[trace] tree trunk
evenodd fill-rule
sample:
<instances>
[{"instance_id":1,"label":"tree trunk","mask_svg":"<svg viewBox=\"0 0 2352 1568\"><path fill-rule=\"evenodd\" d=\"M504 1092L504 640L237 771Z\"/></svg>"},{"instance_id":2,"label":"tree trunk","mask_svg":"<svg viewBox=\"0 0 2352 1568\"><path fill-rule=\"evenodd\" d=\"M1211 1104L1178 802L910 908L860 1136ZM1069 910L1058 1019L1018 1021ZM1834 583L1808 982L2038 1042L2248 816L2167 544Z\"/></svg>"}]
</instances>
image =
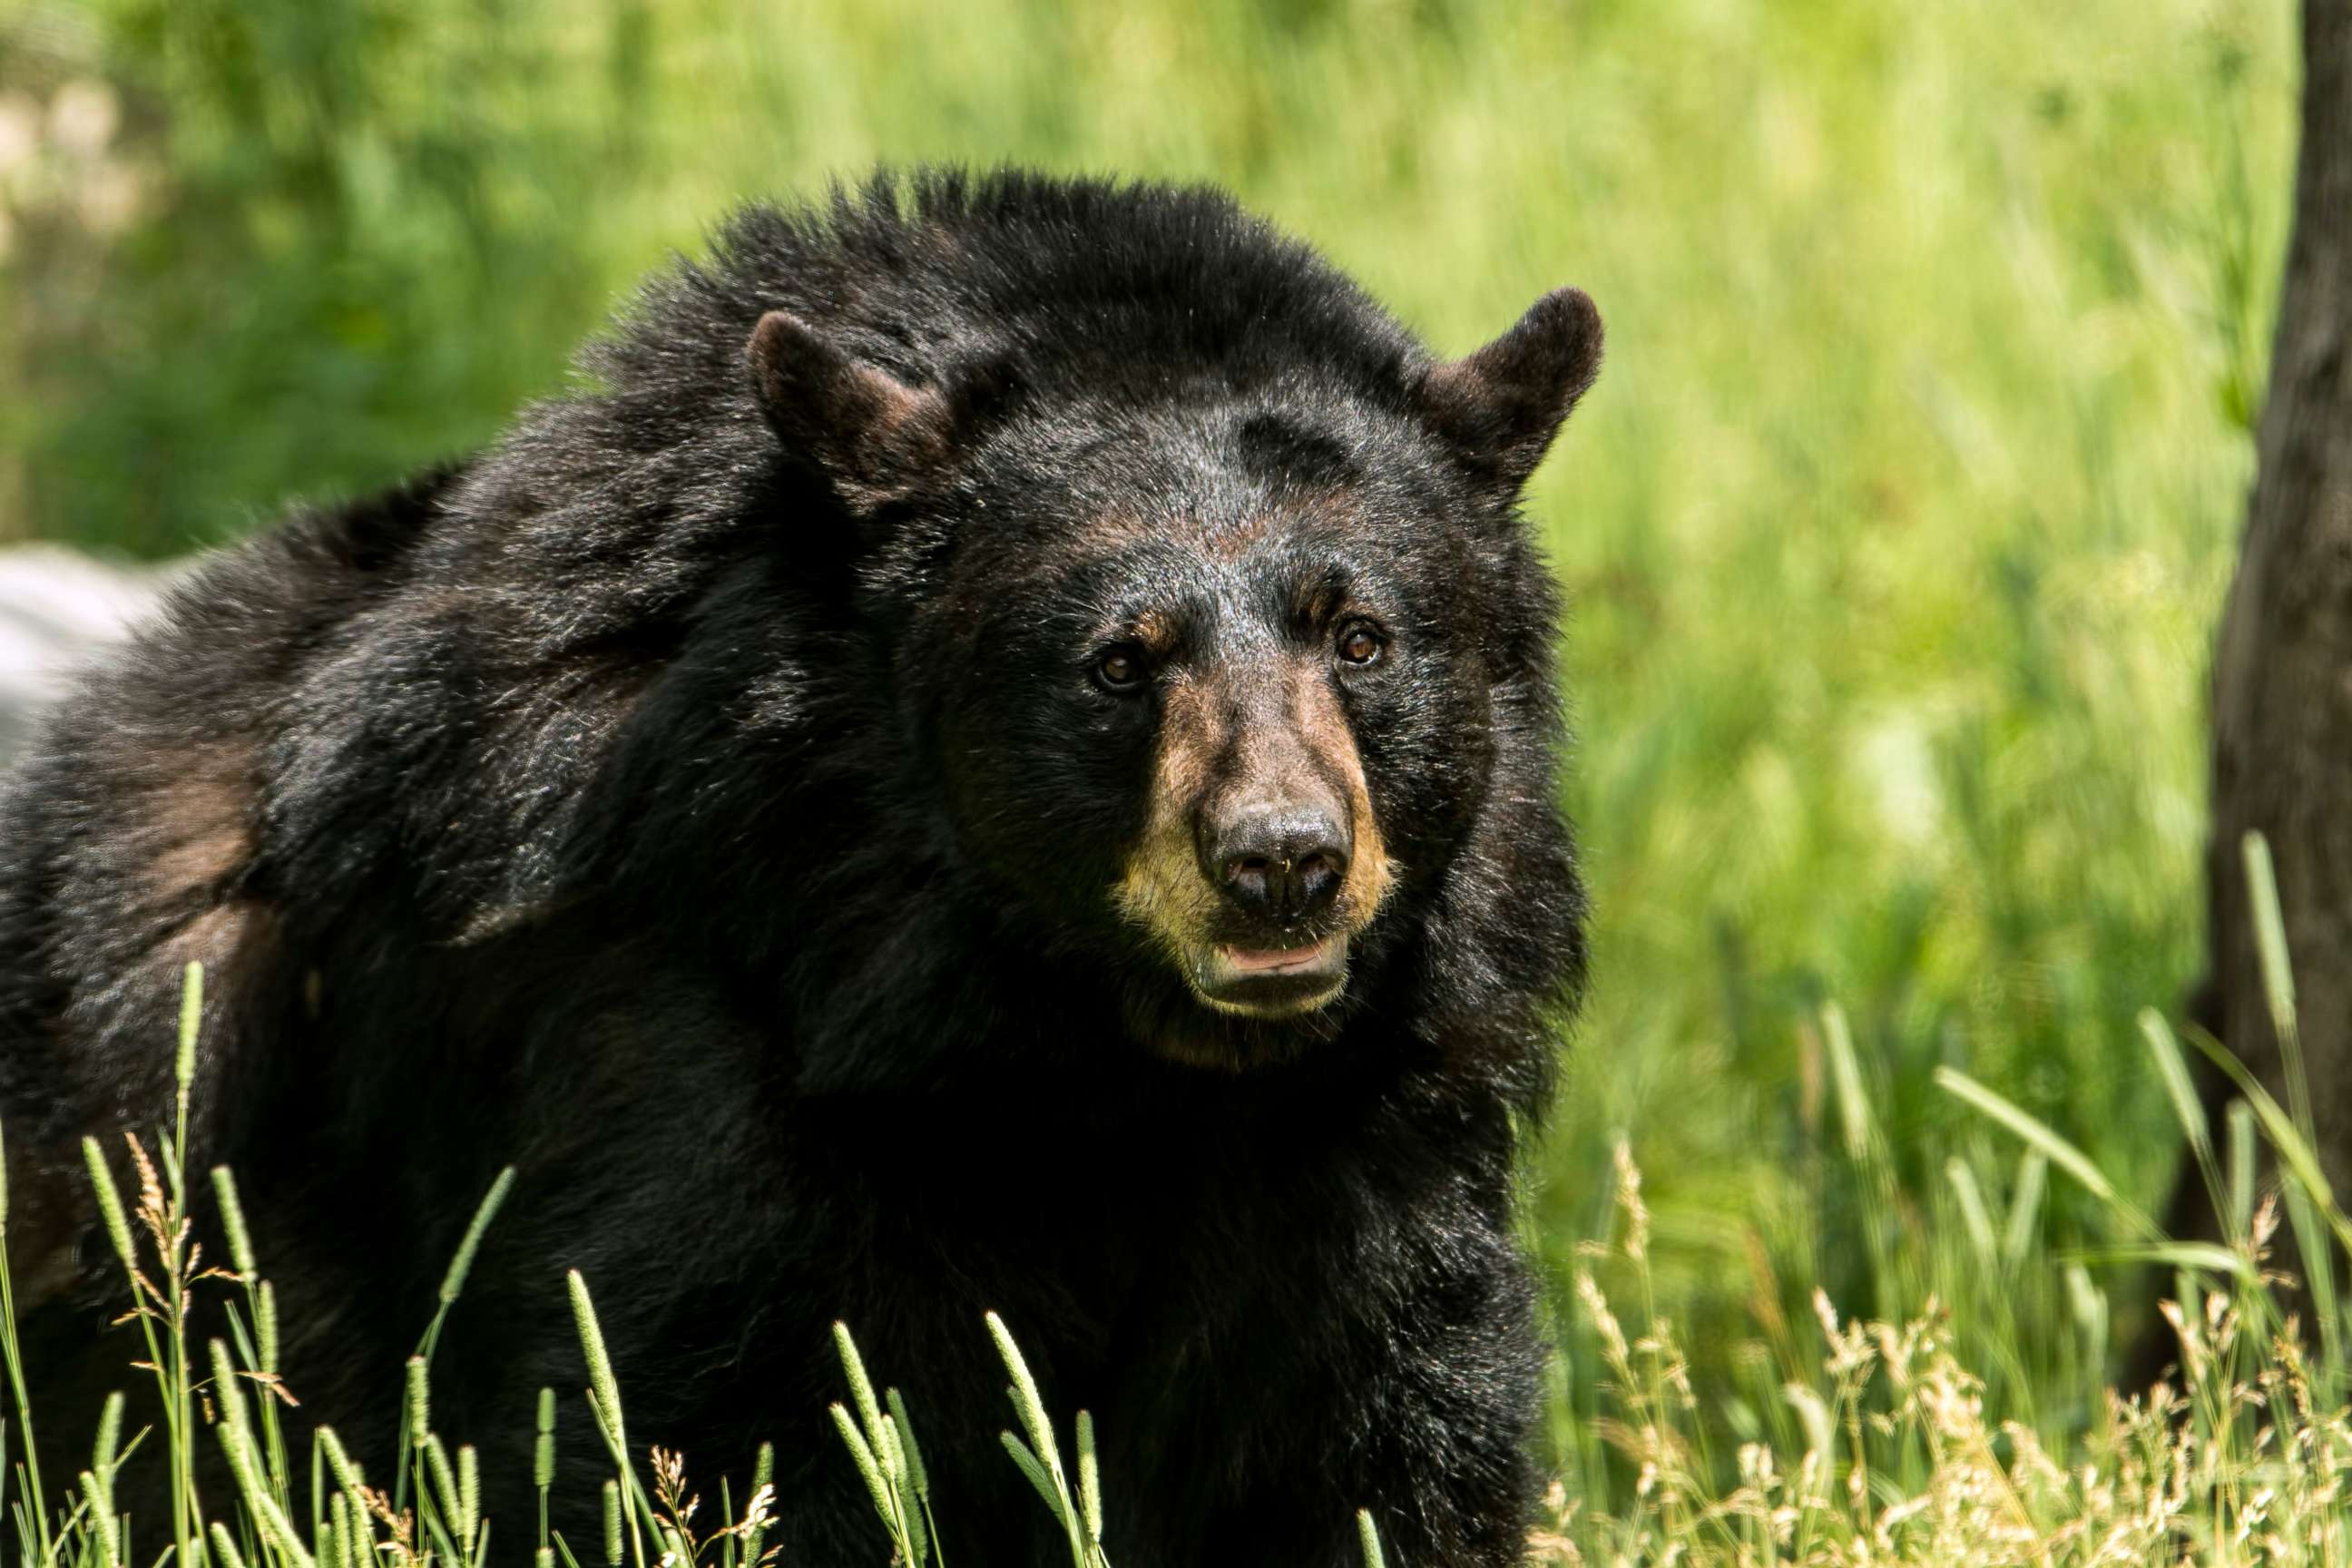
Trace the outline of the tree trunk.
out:
<instances>
[{"instance_id":1,"label":"tree trunk","mask_svg":"<svg viewBox=\"0 0 2352 1568\"><path fill-rule=\"evenodd\" d=\"M2300 1028L2321 1159L2338 1194L2352 1194L2352 0L2305 0L2301 140L2293 228L2258 443L2259 468L2239 563L2217 642L2212 677L2211 837L2208 852L2210 978L2195 1011L2285 1105L2282 1053L2265 1000L2241 843L2257 829L2271 842L2296 989ZM2188 1169L2172 1210L2175 1234L2211 1237L2220 1228L2197 1172ZM2229 1091L2213 1073L2207 1104L2217 1115Z\"/></svg>"}]
</instances>

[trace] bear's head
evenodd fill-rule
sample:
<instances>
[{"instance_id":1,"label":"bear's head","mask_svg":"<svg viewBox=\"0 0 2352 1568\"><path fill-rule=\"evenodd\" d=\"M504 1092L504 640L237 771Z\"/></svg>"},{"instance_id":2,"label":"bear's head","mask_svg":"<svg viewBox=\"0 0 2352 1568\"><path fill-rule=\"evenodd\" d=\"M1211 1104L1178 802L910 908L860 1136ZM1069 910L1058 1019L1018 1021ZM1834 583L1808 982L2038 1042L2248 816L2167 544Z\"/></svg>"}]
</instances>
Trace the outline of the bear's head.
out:
<instances>
[{"instance_id":1,"label":"bear's head","mask_svg":"<svg viewBox=\"0 0 2352 1568\"><path fill-rule=\"evenodd\" d=\"M1372 372L1224 345L1139 354L1121 366L1080 354L1042 372L1034 354L966 353L959 366L910 379L870 362L797 314L770 311L751 336L746 357L769 424L853 513L869 538L856 592L896 614L895 673L959 857L976 868L1061 963L1111 981L1135 1032L1164 1057L1228 1067L1285 1058L1369 1003L1381 970L1409 950L1465 858L1509 856L1509 843L1474 844L1482 816L1554 813L1551 782L1553 594L1515 507L1519 489L1599 367L1601 322L1584 294L1562 289L1467 358L1433 363L1407 342Z\"/></svg>"}]
</instances>

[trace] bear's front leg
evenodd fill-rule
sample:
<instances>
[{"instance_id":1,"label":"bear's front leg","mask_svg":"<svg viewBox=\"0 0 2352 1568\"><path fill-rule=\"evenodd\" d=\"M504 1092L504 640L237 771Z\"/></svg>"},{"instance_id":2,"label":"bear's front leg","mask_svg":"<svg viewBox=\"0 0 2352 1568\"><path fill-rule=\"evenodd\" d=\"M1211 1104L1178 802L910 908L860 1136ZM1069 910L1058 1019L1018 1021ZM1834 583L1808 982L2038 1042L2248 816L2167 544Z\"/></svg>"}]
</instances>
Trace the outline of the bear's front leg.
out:
<instances>
[{"instance_id":1,"label":"bear's front leg","mask_svg":"<svg viewBox=\"0 0 2352 1568\"><path fill-rule=\"evenodd\" d=\"M1445 1215L1357 1227L1324 1208L1318 1245L1302 1233L1291 1250L1254 1249L1261 1272L1234 1269L1199 1286L1159 1327L1169 1336L1156 1378L1126 1385L1103 1405L1110 1558L1123 1568L1264 1563L1350 1568L1361 1563L1356 1511L1370 1510L1391 1563L1418 1568L1495 1568L1522 1561L1540 1482L1529 1451L1538 1415L1545 1351L1536 1327L1537 1289L1507 1229L1507 1204L1447 1204Z\"/></svg>"},{"instance_id":2,"label":"bear's front leg","mask_svg":"<svg viewBox=\"0 0 2352 1568\"><path fill-rule=\"evenodd\" d=\"M1327 1457L1313 1484L1257 1495L1235 1513L1205 1561L1328 1564L1351 1568L1362 1562L1356 1510L1370 1510L1391 1564L1417 1568L1500 1568L1523 1562L1540 1481L1530 1452L1540 1399L1543 1351L1533 1324L1534 1289L1522 1263L1508 1255L1468 1274L1428 1280L1389 1318L1380 1366L1365 1368L1339 1388L1318 1431Z\"/></svg>"}]
</instances>

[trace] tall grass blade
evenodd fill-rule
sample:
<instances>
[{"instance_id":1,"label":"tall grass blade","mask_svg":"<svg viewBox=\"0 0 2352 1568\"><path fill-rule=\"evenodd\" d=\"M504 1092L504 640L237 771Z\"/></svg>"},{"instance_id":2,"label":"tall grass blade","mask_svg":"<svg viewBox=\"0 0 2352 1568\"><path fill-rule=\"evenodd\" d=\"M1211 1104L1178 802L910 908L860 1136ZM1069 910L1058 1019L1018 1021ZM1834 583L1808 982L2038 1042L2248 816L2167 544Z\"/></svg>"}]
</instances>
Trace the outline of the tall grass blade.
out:
<instances>
[{"instance_id":1,"label":"tall grass blade","mask_svg":"<svg viewBox=\"0 0 2352 1568\"><path fill-rule=\"evenodd\" d=\"M2228 1206L2226 1211L2232 1237L2246 1237L2251 1233L2257 1178L2256 1115L2251 1104L2242 1098L2231 1100L2227 1108L2225 1121L2228 1142Z\"/></svg>"},{"instance_id":2,"label":"tall grass blade","mask_svg":"<svg viewBox=\"0 0 2352 1568\"><path fill-rule=\"evenodd\" d=\"M1009 1394L1036 1457L1058 1481L1062 1472L1057 1447L1034 1377L1004 1322L994 1311L989 1311L985 1320L1001 1356L1014 1380Z\"/></svg>"},{"instance_id":3,"label":"tall grass blade","mask_svg":"<svg viewBox=\"0 0 2352 1568\"><path fill-rule=\"evenodd\" d=\"M881 1410L861 1356L846 1324L836 1321L832 1328L838 1356L849 1384L857 1417L869 1445L878 1444L881 1431Z\"/></svg>"},{"instance_id":4,"label":"tall grass blade","mask_svg":"<svg viewBox=\"0 0 2352 1568\"><path fill-rule=\"evenodd\" d=\"M79 1478L89 1521L90 1532L98 1545L97 1561L106 1568L120 1568L121 1559L119 1530L110 1498L94 1473L84 1469Z\"/></svg>"},{"instance_id":5,"label":"tall grass blade","mask_svg":"<svg viewBox=\"0 0 2352 1568\"><path fill-rule=\"evenodd\" d=\"M2242 852L2265 999L2280 1047L2288 1102L2296 1130L2306 1143L2316 1144L2317 1139L2309 1094L2309 1082L2299 1036L2294 973L2273 858L2265 837L2252 830L2242 839Z\"/></svg>"},{"instance_id":6,"label":"tall grass blade","mask_svg":"<svg viewBox=\"0 0 2352 1568\"><path fill-rule=\"evenodd\" d=\"M624 1417L616 1379L584 1278L577 1269L568 1271L567 1279L577 1331L588 1364L592 1390L616 1456L625 1464L628 1448Z\"/></svg>"},{"instance_id":7,"label":"tall grass blade","mask_svg":"<svg viewBox=\"0 0 2352 1568\"><path fill-rule=\"evenodd\" d=\"M85 1136L82 1140L82 1148L107 1235L132 1283L135 1295L138 1267L128 1217L111 1172L97 1138Z\"/></svg>"},{"instance_id":8,"label":"tall grass blade","mask_svg":"<svg viewBox=\"0 0 2352 1568\"><path fill-rule=\"evenodd\" d=\"M2158 1075L2191 1150L2210 1178L2214 1159L2210 1126L2202 1102L2196 1090L2178 1043L2163 1016L2153 1009L2142 1009L2137 1020Z\"/></svg>"},{"instance_id":9,"label":"tall grass blade","mask_svg":"<svg viewBox=\"0 0 2352 1568\"><path fill-rule=\"evenodd\" d=\"M1087 1537L1091 1545L1100 1546L1103 1531L1100 1477L1093 1422L1089 1412L1081 1409L1076 1418L1078 1477L1078 1495Z\"/></svg>"},{"instance_id":10,"label":"tall grass blade","mask_svg":"<svg viewBox=\"0 0 2352 1568\"><path fill-rule=\"evenodd\" d=\"M205 965L200 962L192 961L185 965L175 1056L175 1080L184 1087L193 1084L195 1074L196 1058L205 992Z\"/></svg>"},{"instance_id":11,"label":"tall grass blade","mask_svg":"<svg viewBox=\"0 0 2352 1568\"><path fill-rule=\"evenodd\" d=\"M759 1448L752 1473L752 1496L756 1506L764 1493L772 1501L774 1469L774 1450L772 1443L762 1443ZM742 1561L751 1568L760 1568L765 1532L765 1511L761 1510L759 1519L743 1538ZM924 1489L919 1455L915 1446L911 1427L905 1426L902 1410L899 1417L911 1467L917 1475L919 1490ZM900 1409L897 1394L894 1389L889 1395L895 1411Z\"/></svg>"},{"instance_id":12,"label":"tall grass blade","mask_svg":"<svg viewBox=\"0 0 2352 1568\"><path fill-rule=\"evenodd\" d=\"M1990 1268L2000 1257L1980 1187L1966 1160L1955 1154L1946 1162L1947 1179L1953 1191L1966 1237L1979 1266Z\"/></svg>"},{"instance_id":13,"label":"tall grass blade","mask_svg":"<svg viewBox=\"0 0 2352 1568\"><path fill-rule=\"evenodd\" d=\"M2290 1116L2234 1055L2204 1030L2191 1028L2187 1037L2231 1079L2257 1120L2292 1179L2302 1185L2343 1247L2352 1249L2352 1221L2347 1221L2311 1144L2300 1133Z\"/></svg>"},{"instance_id":14,"label":"tall grass blade","mask_svg":"<svg viewBox=\"0 0 2352 1568\"><path fill-rule=\"evenodd\" d=\"M214 1339L209 1343L213 1380L213 1394L222 1412L223 1424L231 1430L249 1436L251 1426L248 1408L228 1347L224 1341Z\"/></svg>"},{"instance_id":15,"label":"tall grass blade","mask_svg":"<svg viewBox=\"0 0 2352 1568\"><path fill-rule=\"evenodd\" d=\"M118 1391L110 1393L104 1402L93 1446L93 1470L101 1480L110 1484L118 1464L121 1426L126 1403L124 1395Z\"/></svg>"},{"instance_id":16,"label":"tall grass blade","mask_svg":"<svg viewBox=\"0 0 2352 1568\"><path fill-rule=\"evenodd\" d=\"M1064 1527L1075 1568L1086 1568L1089 1555L1051 1424L1034 1376L1002 1317L992 1310L986 1314L986 1322L1014 1383L1006 1391L1029 1435L1032 1449L1028 1450L1052 1490L1055 1518Z\"/></svg>"},{"instance_id":17,"label":"tall grass blade","mask_svg":"<svg viewBox=\"0 0 2352 1568\"><path fill-rule=\"evenodd\" d=\"M0 1362L5 1367L25 1457L20 1470L23 1496L17 1505L19 1544L37 1568L51 1568L57 1556L39 1468L22 1351L18 1339L13 1280L7 1261L7 1159L4 1138L0 1140ZM8 1423L0 1418L0 1488L5 1481L5 1442Z\"/></svg>"},{"instance_id":18,"label":"tall grass blade","mask_svg":"<svg viewBox=\"0 0 2352 1568\"><path fill-rule=\"evenodd\" d=\"M480 1483L478 1451L473 1445L460 1445L457 1454L458 1533L463 1546L471 1556L481 1522Z\"/></svg>"},{"instance_id":19,"label":"tall grass blade","mask_svg":"<svg viewBox=\"0 0 2352 1568\"><path fill-rule=\"evenodd\" d=\"M875 1509L895 1537L900 1533L894 1492L872 1447L847 1407L836 1402L827 1408L859 1475L865 1482Z\"/></svg>"},{"instance_id":20,"label":"tall grass blade","mask_svg":"<svg viewBox=\"0 0 2352 1568\"><path fill-rule=\"evenodd\" d=\"M239 1194L232 1172L225 1165L216 1165L209 1172L224 1230L228 1240L231 1261L238 1274L250 1277L257 1272L257 1263Z\"/></svg>"},{"instance_id":21,"label":"tall grass blade","mask_svg":"<svg viewBox=\"0 0 2352 1568\"><path fill-rule=\"evenodd\" d=\"M2070 1263L2064 1268L2063 1275L2071 1310L2091 1348L2088 1360L2094 1367L2104 1364L2108 1325L2107 1300L2081 1263Z\"/></svg>"},{"instance_id":22,"label":"tall grass blade","mask_svg":"<svg viewBox=\"0 0 2352 1568\"><path fill-rule=\"evenodd\" d=\"M1836 1002L1830 1002L1822 1008L1821 1018L1827 1052L1837 1088L1843 1137L1849 1156L1858 1163L1865 1162L1873 1147L1874 1124L1845 1013Z\"/></svg>"},{"instance_id":23,"label":"tall grass blade","mask_svg":"<svg viewBox=\"0 0 2352 1568\"><path fill-rule=\"evenodd\" d=\"M2066 1263L2124 1267L2164 1265L2177 1270L2192 1270L2235 1280L2247 1287L2258 1286L2262 1276L2245 1254L2237 1248L2209 1243L2172 1240L2108 1246L2070 1251L2060 1255Z\"/></svg>"},{"instance_id":24,"label":"tall grass blade","mask_svg":"<svg viewBox=\"0 0 2352 1568\"><path fill-rule=\"evenodd\" d=\"M2139 1209L2124 1198L2095 1163L2074 1145L2002 1096L1948 1065L1934 1068L1935 1083L2011 1131L2122 1217L2140 1235L2153 1235L2156 1227Z\"/></svg>"},{"instance_id":25,"label":"tall grass blade","mask_svg":"<svg viewBox=\"0 0 2352 1568\"><path fill-rule=\"evenodd\" d=\"M893 1485L898 1521L906 1538L905 1554L910 1563L921 1563L929 1552L924 1527L923 1511L909 1478L905 1449L894 1419L883 1415L880 1429L888 1460L887 1468Z\"/></svg>"},{"instance_id":26,"label":"tall grass blade","mask_svg":"<svg viewBox=\"0 0 2352 1568\"><path fill-rule=\"evenodd\" d=\"M513 1187L516 1173L514 1166L502 1169L482 1200L463 1236L448 1267L436 1296L442 1307L446 1308L457 1300L487 1232Z\"/></svg>"},{"instance_id":27,"label":"tall grass blade","mask_svg":"<svg viewBox=\"0 0 2352 1568\"><path fill-rule=\"evenodd\" d=\"M887 1391L886 1399L889 1414L900 1438L908 1481L919 1498L929 1498L929 1479L914 1429L904 1401L898 1390L894 1387ZM772 1469L772 1448L763 1444L761 1468L755 1468L754 1488L766 1485Z\"/></svg>"},{"instance_id":28,"label":"tall grass blade","mask_svg":"<svg viewBox=\"0 0 2352 1568\"><path fill-rule=\"evenodd\" d=\"M294 1568L318 1568L311 1549L305 1545L263 1482L251 1448L248 1429L226 1423L218 1429L233 1479L258 1531Z\"/></svg>"},{"instance_id":29,"label":"tall grass blade","mask_svg":"<svg viewBox=\"0 0 2352 1568\"><path fill-rule=\"evenodd\" d=\"M361 1500L364 1491L364 1479L362 1471L349 1457L337 1434L330 1427L321 1426L317 1430L321 1448L327 1458L329 1468L338 1485L356 1506Z\"/></svg>"},{"instance_id":30,"label":"tall grass blade","mask_svg":"<svg viewBox=\"0 0 2352 1568\"><path fill-rule=\"evenodd\" d=\"M538 1400L533 1466L533 1487L542 1491L551 1487L554 1479L556 1399L552 1387L541 1387Z\"/></svg>"},{"instance_id":31,"label":"tall grass blade","mask_svg":"<svg viewBox=\"0 0 2352 1568\"><path fill-rule=\"evenodd\" d=\"M423 1355L412 1355L405 1363L404 1405L407 1431L412 1447L421 1447L430 1434L430 1407L429 1363Z\"/></svg>"},{"instance_id":32,"label":"tall grass blade","mask_svg":"<svg viewBox=\"0 0 2352 1568\"><path fill-rule=\"evenodd\" d=\"M2039 1147L2030 1147L2021 1155L2018 1176L2011 1195L2004 1237L2003 1258L2013 1271L2022 1266L2039 1233L2041 1209L2045 1195L2048 1158Z\"/></svg>"},{"instance_id":33,"label":"tall grass blade","mask_svg":"<svg viewBox=\"0 0 2352 1568\"><path fill-rule=\"evenodd\" d=\"M1068 1513L1059 1490L1045 1466L1018 1436L1010 1431L1000 1432L1000 1441L1022 1474L1026 1477L1058 1524L1067 1528L1069 1521Z\"/></svg>"},{"instance_id":34,"label":"tall grass blade","mask_svg":"<svg viewBox=\"0 0 2352 1568\"><path fill-rule=\"evenodd\" d=\"M2344 1365L2341 1321L2331 1249L2310 1197L2299 1183L2290 1182L2284 1186L2284 1200L2297 1245L2305 1284L2311 1293L2314 1311L2322 1340L2325 1368L2336 1370Z\"/></svg>"},{"instance_id":35,"label":"tall grass blade","mask_svg":"<svg viewBox=\"0 0 2352 1568\"><path fill-rule=\"evenodd\" d=\"M2242 850L2265 1002L2274 1026L2284 1037L2296 1029L2295 986L2272 853L2264 834L2251 830L2242 837Z\"/></svg>"},{"instance_id":36,"label":"tall grass blade","mask_svg":"<svg viewBox=\"0 0 2352 1568\"><path fill-rule=\"evenodd\" d=\"M258 1282L256 1296L256 1334L258 1371L272 1374L278 1373L279 1347L278 1322L274 1288L268 1279Z\"/></svg>"}]
</instances>

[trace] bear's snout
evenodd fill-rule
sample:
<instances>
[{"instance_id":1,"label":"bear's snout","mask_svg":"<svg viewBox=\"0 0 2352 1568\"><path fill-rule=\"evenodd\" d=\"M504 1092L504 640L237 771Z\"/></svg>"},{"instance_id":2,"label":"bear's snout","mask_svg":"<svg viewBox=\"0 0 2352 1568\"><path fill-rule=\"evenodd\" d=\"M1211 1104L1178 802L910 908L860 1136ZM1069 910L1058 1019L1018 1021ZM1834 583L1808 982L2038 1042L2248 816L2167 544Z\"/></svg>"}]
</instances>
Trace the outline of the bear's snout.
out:
<instances>
[{"instance_id":1,"label":"bear's snout","mask_svg":"<svg viewBox=\"0 0 2352 1568\"><path fill-rule=\"evenodd\" d=\"M1251 921L1288 927L1323 915L1331 908L1346 878L1351 857L1351 832L1334 805L1256 798L1205 816L1202 835L1202 871L1230 906Z\"/></svg>"}]
</instances>

